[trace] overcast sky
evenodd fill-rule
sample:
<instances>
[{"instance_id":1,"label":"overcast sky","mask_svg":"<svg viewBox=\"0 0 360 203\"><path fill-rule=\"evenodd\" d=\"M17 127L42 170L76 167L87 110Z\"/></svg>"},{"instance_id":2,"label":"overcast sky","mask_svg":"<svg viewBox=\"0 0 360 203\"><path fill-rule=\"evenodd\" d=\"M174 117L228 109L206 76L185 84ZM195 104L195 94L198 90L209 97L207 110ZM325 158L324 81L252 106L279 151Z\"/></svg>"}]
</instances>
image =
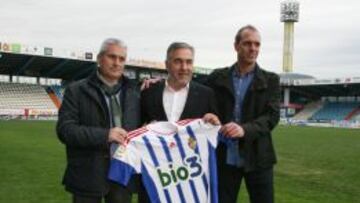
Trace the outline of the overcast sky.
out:
<instances>
[{"instance_id":1,"label":"overcast sky","mask_svg":"<svg viewBox=\"0 0 360 203\"><path fill-rule=\"evenodd\" d=\"M174 41L184 41L193 45L196 50L195 65L203 67L216 68L230 65L235 61L236 57L233 47L233 38L239 28L247 24L252 24L260 30L262 38L262 46L259 58L259 64L264 68L278 73L282 72L283 25L280 21L280 0L213 0L184 0L180 1L168 0L96 0L0 0L0 41L16 42L24 44L53 47L55 49L66 49L71 51L86 50L97 51L103 39L110 37L116 37L124 40L129 48L129 57L163 62L167 46ZM294 72L308 74L320 78L326 78L360 76L360 3L356 0L300 0L300 20L295 25Z\"/></svg>"}]
</instances>

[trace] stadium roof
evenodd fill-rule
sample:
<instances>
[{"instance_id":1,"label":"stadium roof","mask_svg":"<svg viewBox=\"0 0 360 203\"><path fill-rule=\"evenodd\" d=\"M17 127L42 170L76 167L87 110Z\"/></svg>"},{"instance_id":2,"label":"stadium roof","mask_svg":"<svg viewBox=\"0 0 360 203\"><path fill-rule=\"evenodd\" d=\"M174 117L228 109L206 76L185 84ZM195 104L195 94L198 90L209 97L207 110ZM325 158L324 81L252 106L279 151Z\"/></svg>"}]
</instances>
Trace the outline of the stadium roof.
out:
<instances>
[{"instance_id":1,"label":"stadium roof","mask_svg":"<svg viewBox=\"0 0 360 203\"><path fill-rule=\"evenodd\" d=\"M62 79L68 81L77 80L85 77L95 70L96 67L95 52L85 52L83 51L73 52L61 50L60 51L49 47L32 46L16 43L0 42L0 74L5 75L38 77ZM126 63L127 73L132 72L131 75L138 79L144 77L155 77L161 74L166 74L165 65L163 62L156 62L147 60L130 58ZM208 74L213 70L208 68L198 67L194 67L195 76L199 76Z\"/></svg>"},{"instance_id":2,"label":"stadium roof","mask_svg":"<svg viewBox=\"0 0 360 203\"><path fill-rule=\"evenodd\" d=\"M17 43L0 42L0 74L6 75L19 76L44 77L47 78L57 78L70 81L73 80L77 80L87 76L90 73L96 69L96 61L95 59L96 53L89 51L86 52L82 51L76 51L58 50L48 47L44 47L28 45ZM140 59L131 59L131 57L126 64L129 69L135 70L137 76L140 70L145 70L144 73L152 72L159 73L165 72L165 67L164 63Z\"/></svg>"},{"instance_id":3,"label":"stadium roof","mask_svg":"<svg viewBox=\"0 0 360 203\"><path fill-rule=\"evenodd\" d=\"M291 86L290 88L291 92L296 92L302 95L307 96L314 98L326 97L335 96L341 96L345 97L354 96L360 96L360 84L336 84L334 85L323 85L303 86Z\"/></svg>"},{"instance_id":4,"label":"stadium roof","mask_svg":"<svg viewBox=\"0 0 360 203\"><path fill-rule=\"evenodd\" d=\"M280 73L279 75L282 81L283 80L292 80L307 79L316 79L312 76L299 73Z\"/></svg>"},{"instance_id":5,"label":"stadium roof","mask_svg":"<svg viewBox=\"0 0 360 203\"><path fill-rule=\"evenodd\" d=\"M29 46L13 43L4 43L0 42L0 74L4 75L23 76L54 78L59 78L68 81L77 80L85 77L96 69L96 62L94 58L95 54L91 52L69 52L62 54L51 48L45 47L39 47ZM324 79L317 79L308 75L296 73L288 73L284 74L280 74L280 80L282 88L290 88L293 93L302 95L306 95L317 98L324 96L360 96L360 77ZM138 79L143 77L154 76L165 73L165 68L163 63L154 62L145 60L140 60L130 59L127 63L127 69L132 70ZM207 68L195 67L195 77L209 74L212 70Z\"/></svg>"},{"instance_id":6,"label":"stadium roof","mask_svg":"<svg viewBox=\"0 0 360 203\"><path fill-rule=\"evenodd\" d=\"M311 78L312 77L306 78L287 78L281 77L281 86L284 88L289 88L291 91L293 93L312 98L316 98L333 96L342 96L346 97L353 96L360 96L360 77L344 78L321 79Z\"/></svg>"},{"instance_id":7,"label":"stadium roof","mask_svg":"<svg viewBox=\"0 0 360 203\"><path fill-rule=\"evenodd\" d=\"M62 58L45 56L29 55L25 54L19 54L0 52L1 55L0 60L0 74L8 75L31 76L36 77L59 78L67 80L74 80L82 78L88 74L96 68L96 64L94 61L90 61L71 59Z\"/></svg>"}]
</instances>

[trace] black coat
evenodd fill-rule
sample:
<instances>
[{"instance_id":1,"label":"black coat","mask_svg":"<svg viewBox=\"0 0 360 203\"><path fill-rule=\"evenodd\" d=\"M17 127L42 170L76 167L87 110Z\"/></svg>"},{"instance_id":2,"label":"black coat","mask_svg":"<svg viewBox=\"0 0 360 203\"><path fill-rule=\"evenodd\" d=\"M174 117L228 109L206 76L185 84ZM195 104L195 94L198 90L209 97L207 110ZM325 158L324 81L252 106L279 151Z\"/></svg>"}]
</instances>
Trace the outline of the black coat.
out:
<instances>
[{"instance_id":1,"label":"black coat","mask_svg":"<svg viewBox=\"0 0 360 203\"><path fill-rule=\"evenodd\" d=\"M242 120L239 124L243 127L245 134L244 138L240 139L239 147L245 155L245 170L248 171L256 170L258 168L265 168L270 167L276 162L276 158L271 136L271 132L278 123L280 116L279 110L280 102L280 93L279 78L276 74L263 70L256 63L254 78L245 96L243 104ZM223 124L233 121L233 113L235 100L233 87L232 72L236 65L235 63L232 67L229 67L215 70L209 77L206 84L214 90L216 96L219 112L219 118ZM224 144L219 144L217 151L219 164L224 164L225 160L226 150Z\"/></svg>"},{"instance_id":2,"label":"black coat","mask_svg":"<svg viewBox=\"0 0 360 203\"><path fill-rule=\"evenodd\" d=\"M209 88L194 81L191 81L189 85L189 91L185 105L184 109L180 117L180 120L192 118L201 118L207 113L212 113L216 114L216 105L215 101L214 92ZM153 85L149 88L143 91L141 95L141 111L142 109L141 118L144 123L148 123L152 121L167 121L167 117L163 105L163 93L165 86L165 81L162 81Z\"/></svg>"},{"instance_id":3,"label":"black coat","mask_svg":"<svg viewBox=\"0 0 360 203\"><path fill-rule=\"evenodd\" d=\"M63 180L63 183L68 191L78 195L95 196L103 196L109 191L107 179L110 155L108 137L110 126L110 122L108 110L105 99L99 87L99 80L95 73L88 78L73 83L66 88L62 105L59 111L59 117L57 125L57 134L60 141L66 145L67 165ZM123 86L121 94L121 102L123 111L122 116L122 125L124 129L129 130L136 129L140 124L140 92L136 84L123 77Z\"/></svg>"}]
</instances>

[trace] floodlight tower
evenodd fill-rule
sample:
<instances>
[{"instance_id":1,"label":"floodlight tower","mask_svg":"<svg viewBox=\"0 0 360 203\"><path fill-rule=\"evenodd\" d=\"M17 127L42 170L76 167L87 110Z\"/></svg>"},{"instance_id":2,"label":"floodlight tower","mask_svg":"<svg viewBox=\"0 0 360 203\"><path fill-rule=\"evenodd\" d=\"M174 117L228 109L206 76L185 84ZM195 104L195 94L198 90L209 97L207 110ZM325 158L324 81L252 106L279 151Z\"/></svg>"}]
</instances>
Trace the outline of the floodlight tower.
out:
<instances>
[{"instance_id":1,"label":"floodlight tower","mask_svg":"<svg viewBox=\"0 0 360 203\"><path fill-rule=\"evenodd\" d=\"M293 68L293 59L294 37L294 23L299 21L299 4L300 3L295 0L286 0L282 2L281 3L281 22L284 22L284 36L283 57L283 72L286 73L292 72Z\"/></svg>"},{"instance_id":2,"label":"floodlight tower","mask_svg":"<svg viewBox=\"0 0 360 203\"><path fill-rule=\"evenodd\" d=\"M294 26L295 22L298 22L299 18L299 3L295 0L286 0L281 2L281 22L284 22L284 33L283 56L283 72L286 73L291 73L293 70L293 60L294 38ZM287 118L289 114L290 116L291 109L289 104L291 103L290 100L290 89L285 87L284 92L284 96L283 100L286 112L285 115Z\"/></svg>"}]
</instances>

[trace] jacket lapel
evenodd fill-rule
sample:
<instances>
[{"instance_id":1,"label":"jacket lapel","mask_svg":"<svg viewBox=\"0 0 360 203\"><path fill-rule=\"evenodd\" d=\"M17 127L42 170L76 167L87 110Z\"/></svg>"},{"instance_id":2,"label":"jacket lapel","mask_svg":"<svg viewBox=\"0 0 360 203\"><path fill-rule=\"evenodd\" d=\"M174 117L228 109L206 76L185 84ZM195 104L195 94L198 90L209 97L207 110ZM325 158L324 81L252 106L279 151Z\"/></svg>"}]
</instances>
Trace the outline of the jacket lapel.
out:
<instances>
[{"instance_id":1,"label":"jacket lapel","mask_svg":"<svg viewBox=\"0 0 360 203\"><path fill-rule=\"evenodd\" d=\"M195 103L197 102L194 100L198 99L198 90L194 84L192 83L194 82L190 82L189 86L189 90L185 104L183 112L181 113L180 120L182 120L189 117L190 112L193 111L194 111L194 109L190 108L196 106Z\"/></svg>"},{"instance_id":2,"label":"jacket lapel","mask_svg":"<svg viewBox=\"0 0 360 203\"><path fill-rule=\"evenodd\" d=\"M158 108L156 108L159 113L159 114L163 121L164 120L168 120L164 109L163 98L163 94L165 86L165 81L163 81L159 83L160 84L156 86L156 90L154 91L155 95L154 96L155 100L155 104L154 105Z\"/></svg>"},{"instance_id":3,"label":"jacket lapel","mask_svg":"<svg viewBox=\"0 0 360 203\"><path fill-rule=\"evenodd\" d=\"M215 84L217 84L217 86L223 87L232 97L234 100L234 91L233 82L232 73L236 66L236 63L229 68L228 68L224 71L222 71L216 79Z\"/></svg>"},{"instance_id":4,"label":"jacket lapel","mask_svg":"<svg viewBox=\"0 0 360 203\"><path fill-rule=\"evenodd\" d=\"M265 76L263 71L256 63L255 68L255 72L253 81L251 85L251 90L253 91L265 89L267 88L267 84Z\"/></svg>"},{"instance_id":5,"label":"jacket lapel","mask_svg":"<svg viewBox=\"0 0 360 203\"><path fill-rule=\"evenodd\" d=\"M107 115L109 115L108 109L103 107L106 105L106 102L103 97L100 89L98 85L98 80L96 73L89 76L87 83L88 86L81 86L81 90L94 100L101 110L103 114L104 118L109 119ZM88 88L91 87L93 88Z\"/></svg>"},{"instance_id":6,"label":"jacket lapel","mask_svg":"<svg viewBox=\"0 0 360 203\"><path fill-rule=\"evenodd\" d=\"M265 76L263 70L256 64L255 68L255 72L253 80L249 89L246 93L244 98L243 105L243 106L250 107L252 103L256 102L254 97L257 93L256 92L267 88L267 85ZM243 109L242 118L242 122L244 122L246 115L249 115L251 110L250 108L245 108Z\"/></svg>"}]
</instances>

